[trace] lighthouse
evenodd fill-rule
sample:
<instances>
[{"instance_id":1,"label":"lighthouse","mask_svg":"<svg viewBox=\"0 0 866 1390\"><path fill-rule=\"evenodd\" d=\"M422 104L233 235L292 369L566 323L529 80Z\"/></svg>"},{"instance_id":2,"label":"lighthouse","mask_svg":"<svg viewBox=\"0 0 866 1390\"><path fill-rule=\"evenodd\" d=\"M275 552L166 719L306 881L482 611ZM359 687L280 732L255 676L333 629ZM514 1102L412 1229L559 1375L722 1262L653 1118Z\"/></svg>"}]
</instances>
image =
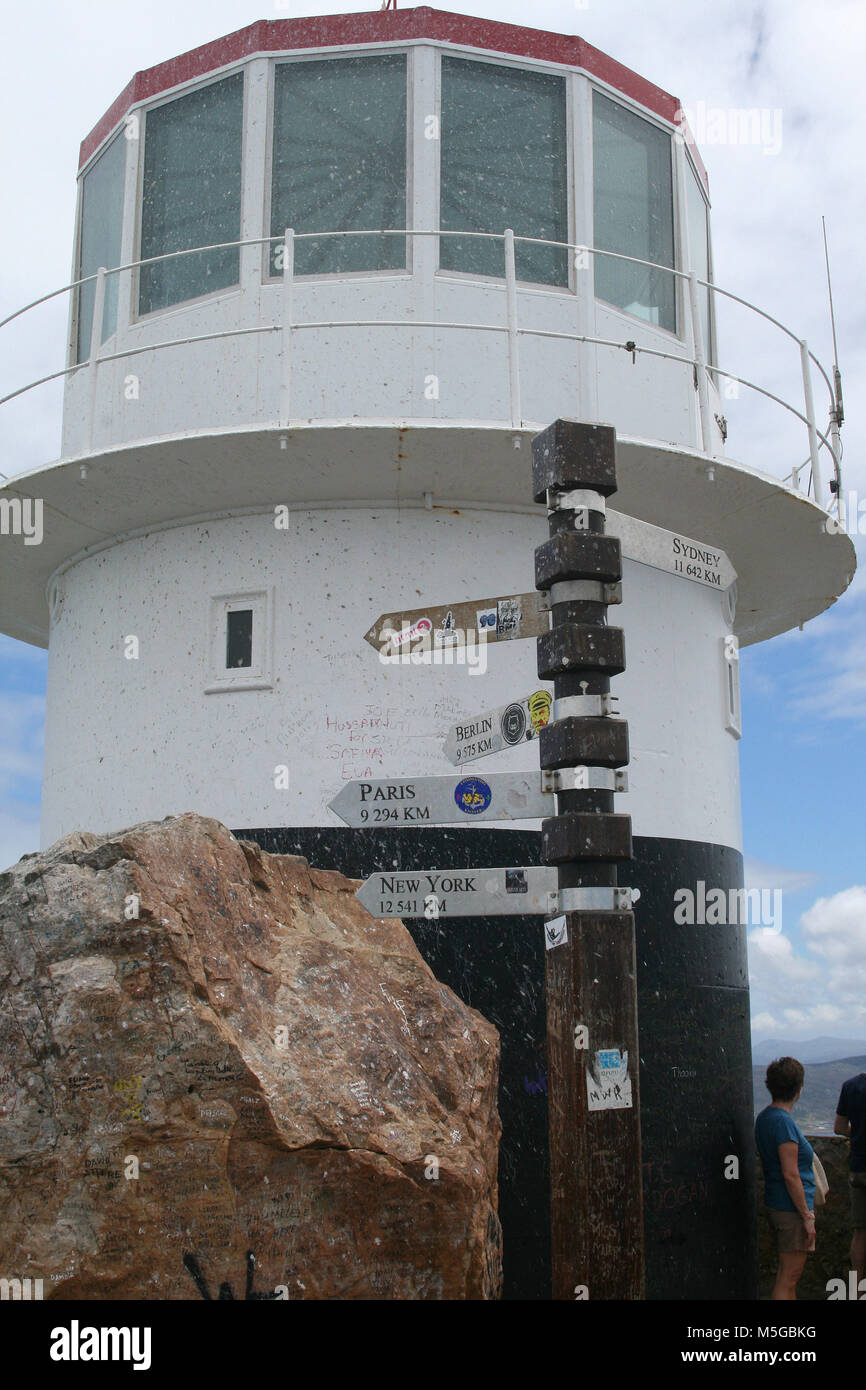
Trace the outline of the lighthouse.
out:
<instances>
[{"instance_id":1,"label":"lighthouse","mask_svg":"<svg viewBox=\"0 0 866 1390\"><path fill-rule=\"evenodd\" d=\"M376 870L538 864L539 819L347 828L329 805L351 781L445 774L448 732L543 691L532 640L465 644L462 661L396 662L364 639L379 616L532 592L534 549L547 538L547 513L531 497L531 439L558 418L615 428L618 486L608 505L608 530L622 540L622 590L615 621L624 630L628 664L613 686L630 734L629 782L617 805L632 816L635 861L620 876L635 887L648 1297L754 1297L754 1181L747 965L744 889L737 747L742 728L737 653L822 613L851 582L854 547L833 519L839 487L838 415L827 375L793 331L778 329L803 372L800 397L777 405L803 430L798 452L750 468L727 453L723 379L736 380L736 343L717 343L707 173L675 98L581 39L421 8L257 23L136 74L82 142L66 350L61 458L5 484L0 570L0 630L49 650L42 844L78 829L104 831L193 809L264 845L361 878ZM502 1039L500 1196L507 1296L546 1298L549 1285L544 953L539 917L410 923L434 972L497 1025ZM484 769L539 775L536 742L521 737L490 754ZM516 619L483 602L473 636ZM39 544L10 523L39 513Z\"/></svg>"}]
</instances>

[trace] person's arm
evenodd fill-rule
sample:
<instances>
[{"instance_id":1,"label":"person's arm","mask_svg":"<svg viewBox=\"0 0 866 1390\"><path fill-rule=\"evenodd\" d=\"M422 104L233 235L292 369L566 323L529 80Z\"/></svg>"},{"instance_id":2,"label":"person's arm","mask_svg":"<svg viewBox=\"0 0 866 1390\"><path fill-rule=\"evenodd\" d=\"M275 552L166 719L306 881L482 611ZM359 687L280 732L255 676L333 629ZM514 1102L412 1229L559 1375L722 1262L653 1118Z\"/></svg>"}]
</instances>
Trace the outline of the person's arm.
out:
<instances>
[{"instance_id":1,"label":"person's arm","mask_svg":"<svg viewBox=\"0 0 866 1390\"><path fill-rule=\"evenodd\" d=\"M846 1094L848 1083L842 1085L834 1123L834 1133L843 1137L850 1138L851 1129L848 1111L848 1098Z\"/></svg>"},{"instance_id":2,"label":"person's arm","mask_svg":"<svg viewBox=\"0 0 866 1390\"><path fill-rule=\"evenodd\" d=\"M813 1248L815 1233L815 1215L808 1207L804 1190L798 1167L798 1142L786 1141L778 1145L778 1152L783 1178L790 1197L805 1226L810 1239L809 1248Z\"/></svg>"}]
</instances>

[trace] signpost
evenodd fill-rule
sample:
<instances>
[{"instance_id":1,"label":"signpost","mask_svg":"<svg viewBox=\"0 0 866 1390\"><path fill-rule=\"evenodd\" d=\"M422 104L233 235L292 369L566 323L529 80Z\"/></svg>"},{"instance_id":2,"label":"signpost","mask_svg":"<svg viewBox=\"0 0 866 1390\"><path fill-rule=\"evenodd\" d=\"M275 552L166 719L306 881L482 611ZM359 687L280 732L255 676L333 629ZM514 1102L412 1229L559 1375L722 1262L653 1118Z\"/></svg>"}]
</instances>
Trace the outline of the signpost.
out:
<instances>
[{"instance_id":1,"label":"signpost","mask_svg":"<svg viewBox=\"0 0 866 1390\"><path fill-rule=\"evenodd\" d=\"M558 814L542 823L541 861L557 867L559 918L545 923L553 1297L558 1300L641 1299L645 1294L635 941L631 895L617 887L618 864L632 858L630 817L615 814L612 794L567 781L557 793ZM621 540L606 531L606 500L616 489L614 429L559 419L533 440L533 498L548 508L550 539L535 550L536 585L551 596L551 629L538 639L538 674L554 681L554 717L540 733L540 766L563 774L595 765L597 771L622 768L629 760L627 724L611 715L610 678L626 668L623 631L607 626L605 587L621 578ZM646 538L643 562L666 568L683 560L683 577L714 587L722 578L721 555L687 559L671 532ZM587 899L608 893L607 904Z\"/></svg>"},{"instance_id":2,"label":"signpost","mask_svg":"<svg viewBox=\"0 0 866 1390\"><path fill-rule=\"evenodd\" d=\"M625 669L624 633L606 625L607 605L621 602L622 555L706 587L725 591L737 577L723 550L606 509L608 497L616 491L615 432L609 427L559 419L533 440L532 489L534 501L547 506L550 538L535 551L535 592L410 610L379 617L364 638L390 657L418 646L444 648L473 639L492 641L537 637L539 680L553 683L555 701L545 689L451 726L443 751L462 770L458 776L368 780L347 784L330 805L347 824L392 826L542 817L540 866L383 871L372 874L355 894L373 916L430 919L511 915L543 916L546 973L553 1291L554 1299L640 1299L645 1295L635 943L632 890L617 883L617 865L632 858L631 819L614 811L613 793L627 789L628 726L617 716L609 679ZM539 742L540 779L515 773L465 776L465 764L534 738Z\"/></svg>"},{"instance_id":3,"label":"signpost","mask_svg":"<svg viewBox=\"0 0 866 1390\"><path fill-rule=\"evenodd\" d=\"M548 722L552 703L552 696L549 691L539 689L532 694L476 716L459 721L449 728L443 748L444 753L451 763L459 766L533 739Z\"/></svg>"},{"instance_id":4,"label":"signpost","mask_svg":"<svg viewBox=\"0 0 866 1390\"><path fill-rule=\"evenodd\" d=\"M366 781L360 780L348 782L328 805L349 827L386 826L536 819L555 813L554 792L541 790L539 772L529 773L497 773L484 777L459 775Z\"/></svg>"}]
</instances>

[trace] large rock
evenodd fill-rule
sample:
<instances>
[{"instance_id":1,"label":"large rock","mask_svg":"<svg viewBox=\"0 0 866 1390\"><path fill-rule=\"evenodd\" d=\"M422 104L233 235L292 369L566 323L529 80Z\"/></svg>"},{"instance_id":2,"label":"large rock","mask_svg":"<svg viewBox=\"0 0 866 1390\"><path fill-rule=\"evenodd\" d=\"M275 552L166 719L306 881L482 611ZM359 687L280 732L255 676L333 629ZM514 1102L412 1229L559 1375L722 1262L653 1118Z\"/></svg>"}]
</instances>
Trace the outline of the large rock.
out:
<instances>
[{"instance_id":1,"label":"large rock","mask_svg":"<svg viewBox=\"0 0 866 1390\"><path fill-rule=\"evenodd\" d=\"M267 855L211 820L188 814L107 836L76 833L0 875L0 1275L43 1280L45 1298L386 1298L390 1299L495 1298L500 1290L500 1231L496 1213L498 1036L495 1028L435 979L400 921L376 921L354 900L354 882L293 857Z\"/></svg>"}]
</instances>

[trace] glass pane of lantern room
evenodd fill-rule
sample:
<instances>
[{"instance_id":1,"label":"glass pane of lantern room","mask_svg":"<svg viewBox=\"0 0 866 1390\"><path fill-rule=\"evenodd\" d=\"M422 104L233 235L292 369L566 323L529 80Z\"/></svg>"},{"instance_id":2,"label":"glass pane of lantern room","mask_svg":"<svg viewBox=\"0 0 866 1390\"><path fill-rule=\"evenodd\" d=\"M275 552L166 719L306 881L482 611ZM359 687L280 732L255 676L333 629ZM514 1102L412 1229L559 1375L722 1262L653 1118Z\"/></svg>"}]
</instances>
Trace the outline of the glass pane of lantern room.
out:
<instances>
[{"instance_id":1,"label":"glass pane of lantern room","mask_svg":"<svg viewBox=\"0 0 866 1390\"><path fill-rule=\"evenodd\" d=\"M101 265L109 270L120 265L124 185L127 142L122 136L117 136L83 177L82 183L78 272L77 279L94 274ZM91 281L79 289L78 305L76 361L82 361L89 357L95 296L95 281ZM107 275L105 281L105 297L100 342L104 342L115 330L117 314L118 275Z\"/></svg>"},{"instance_id":2,"label":"glass pane of lantern room","mask_svg":"<svg viewBox=\"0 0 866 1390\"><path fill-rule=\"evenodd\" d=\"M402 54L277 64L275 72L271 208L271 236L282 238L288 226L298 233L406 228L406 58ZM405 236L343 236L298 241L295 248L295 272L301 274L371 271L404 268L407 261ZM271 247L271 274L279 274L276 245Z\"/></svg>"},{"instance_id":3,"label":"glass pane of lantern room","mask_svg":"<svg viewBox=\"0 0 866 1390\"><path fill-rule=\"evenodd\" d=\"M594 239L597 248L673 267L672 147L669 134L595 91L593 157L594 181ZM676 326L674 277L662 271L602 256L594 256L595 296L633 315L675 333Z\"/></svg>"},{"instance_id":4,"label":"glass pane of lantern room","mask_svg":"<svg viewBox=\"0 0 866 1390\"><path fill-rule=\"evenodd\" d=\"M689 233L690 269L694 270L700 280L710 281L710 273L708 208L694 171L689 167L686 179L687 212ZM712 307L710 290L699 286L698 291L699 316L706 361L712 363Z\"/></svg>"},{"instance_id":5,"label":"glass pane of lantern room","mask_svg":"<svg viewBox=\"0 0 866 1390\"><path fill-rule=\"evenodd\" d=\"M149 111L146 118L140 257L144 259L170 252L237 240L240 236L241 148L243 101L243 73L238 73ZM239 255L237 247L170 259L140 269L139 312L143 314L238 283Z\"/></svg>"},{"instance_id":6,"label":"glass pane of lantern room","mask_svg":"<svg viewBox=\"0 0 866 1390\"><path fill-rule=\"evenodd\" d=\"M563 78L494 64L442 57L440 228L502 234L510 226L518 236L568 242L566 102ZM440 238L440 267L495 277L504 277L503 240ZM516 243L515 254L518 280L566 286L568 282L567 249Z\"/></svg>"}]
</instances>

